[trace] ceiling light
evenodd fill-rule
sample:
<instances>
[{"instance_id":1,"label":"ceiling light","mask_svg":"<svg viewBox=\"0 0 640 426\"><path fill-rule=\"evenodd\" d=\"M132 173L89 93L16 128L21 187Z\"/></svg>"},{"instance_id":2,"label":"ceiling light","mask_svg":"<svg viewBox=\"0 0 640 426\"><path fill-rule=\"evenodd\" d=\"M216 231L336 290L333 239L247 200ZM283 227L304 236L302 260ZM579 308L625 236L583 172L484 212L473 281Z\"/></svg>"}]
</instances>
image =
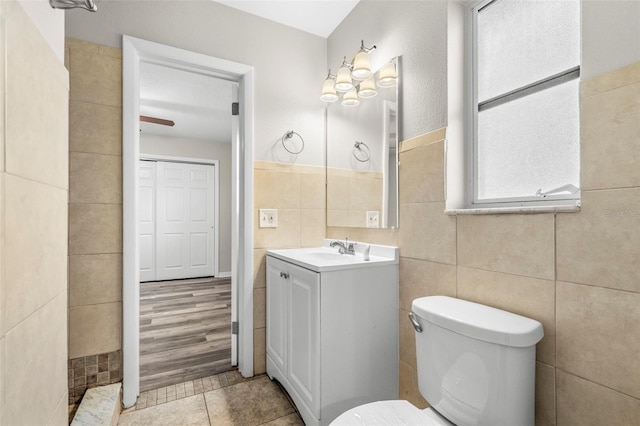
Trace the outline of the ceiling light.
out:
<instances>
[{"instance_id":1,"label":"ceiling light","mask_svg":"<svg viewBox=\"0 0 640 426\"><path fill-rule=\"evenodd\" d=\"M342 102L343 107L344 106L355 106L359 105L360 102L358 98L357 90L353 87L351 90L344 94Z\"/></svg>"},{"instance_id":2,"label":"ceiling light","mask_svg":"<svg viewBox=\"0 0 640 426\"><path fill-rule=\"evenodd\" d=\"M377 92L375 82L373 77L369 77L369 78L363 81L359 85L358 96L361 98L370 98L376 96Z\"/></svg>"},{"instance_id":3,"label":"ceiling light","mask_svg":"<svg viewBox=\"0 0 640 426\"><path fill-rule=\"evenodd\" d=\"M330 103L336 101L338 97L335 87L335 82L336 84L335 77L337 76L332 75L330 69L328 75L323 84L322 89L322 93L320 98L322 101Z\"/></svg>"},{"instance_id":4,"label":"ceiling light","mask_svg":"<svg viewBox=\"0 0 640 426\"><path fill-rule=\"evenodd\" d=\"M351 74L352 78L359 80L364 80L372 76L373 74L370 61L369 52L376 48L375 44L372 48L367 48L364 46L364 42L362 39L360 49L353 59L352 68Z\"/></svg>"},{"instance_id":5,"label":"ceiling light","mask_svg":"<svg viewBox=\"0 0 640 426\"><path fill-rule=\"evenodd\" d=\"M378 86L383 87L388 87L395 86L397 81L397 73L395 63L394 61L390 61L390 62L384 65L380 70L378 76Z\"/></svg>"}]
</instances>

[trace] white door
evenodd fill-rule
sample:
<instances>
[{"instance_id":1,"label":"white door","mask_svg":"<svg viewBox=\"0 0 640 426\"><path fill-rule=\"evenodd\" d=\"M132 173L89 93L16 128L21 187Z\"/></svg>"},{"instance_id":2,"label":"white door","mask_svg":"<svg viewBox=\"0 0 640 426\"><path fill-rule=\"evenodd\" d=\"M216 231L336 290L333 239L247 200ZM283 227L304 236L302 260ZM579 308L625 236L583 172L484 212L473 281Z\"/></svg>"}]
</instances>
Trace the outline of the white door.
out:
<instances>
[{"instance_id":1,"label":"white door","mask_svg":"<svg viewBox=\"0 0 640 426\"><path fill-rule=\"evenodd\" d=\"M193 164L162 162L158 161L156 172L157 177L156 272L156 280L162 280L209 276L215 275L214 230L215 219L214 186L214 166Z\"/></svg>"},{"instance_id":2,"label":"white door","mask_svg":"<svg viewBox=\"0 0 640 426\"><path fill-rule=\"evenodd\" d=\"M140 282L156 280L155 260L155 245L156 187L156 163L152 161L140 161L139 166L139 193L138 212L140 256Z\"/></svg>"}]
</instances>

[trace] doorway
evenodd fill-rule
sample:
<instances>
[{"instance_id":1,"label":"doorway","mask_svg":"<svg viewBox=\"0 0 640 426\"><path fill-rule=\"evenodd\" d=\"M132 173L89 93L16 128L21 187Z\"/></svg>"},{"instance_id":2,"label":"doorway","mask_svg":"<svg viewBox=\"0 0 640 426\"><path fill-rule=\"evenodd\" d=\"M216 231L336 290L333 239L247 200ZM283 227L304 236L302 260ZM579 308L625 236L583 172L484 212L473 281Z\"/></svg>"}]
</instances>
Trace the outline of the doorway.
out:
<instances>
[{"instance_id":1,"label":"doorway","mask_svg":"<svg viewBox=\"0 0 640 426\"><path fill-rule=\"evenodd\" d=\"M238 84L238 113L234 124L239 127L232 144L231 273L231 297L232 319L237 325L232 344L232 355L237 357L238 368L243 377L253 376L253 264L252 260L253 238L252 186L253 154L253 67L123 35L123 363L123 405L128 408L134 404L140 391L140 350L139 333L140 319L140 260L139 225L137 205L140 151L140 67L144 62L228 80Z\"/></svg>"}]
</instances>

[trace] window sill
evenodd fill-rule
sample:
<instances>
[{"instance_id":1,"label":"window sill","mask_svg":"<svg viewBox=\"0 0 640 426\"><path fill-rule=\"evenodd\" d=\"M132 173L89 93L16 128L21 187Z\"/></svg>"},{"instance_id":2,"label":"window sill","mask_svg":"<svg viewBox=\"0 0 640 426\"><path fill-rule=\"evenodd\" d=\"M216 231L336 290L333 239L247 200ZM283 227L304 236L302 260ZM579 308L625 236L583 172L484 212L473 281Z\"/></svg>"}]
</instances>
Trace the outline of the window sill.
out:
<instances>
[{"instance_id":1,"label":"window sill","mask_svg":"<svg viewBox=\"0 0 640 426\"><path fill-rule=\"evenodd\" d=\"M576 212L580 211L580 203L571 205L539 206L521 206L499 207L465 208L467 209L446 209L444 214L451 215L470 215L493 214L524 214L572 212Z\"/></svg>"}]
</instances>

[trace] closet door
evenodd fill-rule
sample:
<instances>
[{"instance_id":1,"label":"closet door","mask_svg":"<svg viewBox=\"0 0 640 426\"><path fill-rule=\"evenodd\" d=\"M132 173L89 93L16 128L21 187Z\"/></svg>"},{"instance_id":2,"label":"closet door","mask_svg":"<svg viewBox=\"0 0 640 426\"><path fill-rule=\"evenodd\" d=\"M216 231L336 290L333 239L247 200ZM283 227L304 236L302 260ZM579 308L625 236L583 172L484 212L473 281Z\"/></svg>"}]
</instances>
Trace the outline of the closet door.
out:
<instances>
[{"instance_id":1,"label":"closet door","mask_svg":"<svg viewBox=\"0 0 640 426\"><path fill-rule=\"evenodd\" d=\"M138 206L140 261L140 282L156 280L155 255L155 250L156 246L155 235L156 197L156 163L152 161L140 161L139 166L139 187Z\"/></svg>"},{"instance_id":2,"label":"closet door","mask_svg":"<svg viewBox=\"0 0 640 426\"><path fill-rule=\"evenodd\" d=\"M157 170L156 279L163 280L210 276L214 275L214 225L215 221L214 186L214 167L210 166L180 163L157 162Z\"/></svg>"}]
</instances>

